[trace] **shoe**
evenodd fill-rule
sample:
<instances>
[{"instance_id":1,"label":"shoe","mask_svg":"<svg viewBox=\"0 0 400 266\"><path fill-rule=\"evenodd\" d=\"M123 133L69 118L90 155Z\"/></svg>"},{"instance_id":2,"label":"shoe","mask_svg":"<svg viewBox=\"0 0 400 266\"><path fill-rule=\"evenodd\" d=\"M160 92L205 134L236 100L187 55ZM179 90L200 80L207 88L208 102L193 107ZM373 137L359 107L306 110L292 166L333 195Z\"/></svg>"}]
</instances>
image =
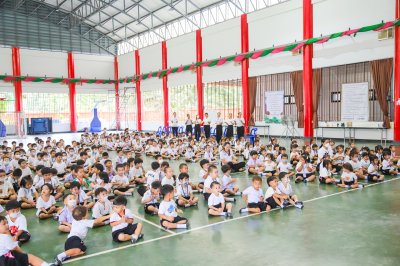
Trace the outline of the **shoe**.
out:
<instances>
[{"instance_id":1,"label":"shoe","mask_svg":"<svg viewBox=\"0 0 400 266\"><path fill-rule=\"evenodd\" d=\"M239 213L245 213L247 211L243 211L247 208L241 208L239 211Z\"/></svg>"},{"instance_id":2,"label":"shoe","mask_svg":"<svg viewBox=\"0 0 400 266\"><path fill-rule=\"evenodd\" d=\"M358 187L358 188L362 189L360 188L364 188L364 185L363 184L359 184Z\"/></svg>"},{"instance_id":3,"label":"shoe","mask_svg":"<svg viewBox=\"0 0 400 266\"><path fill-rule=\"evenodd\" d=\"M284 208L290 205L290 202L288 200L284 200L283 205L282 203L283 207Z\"/></svg>"},{"instance_id":4,"label":"shoe","mask_svg":"<svg viewBox=\"0 0 400 266\"><path fill-rule=\"evenodd\" d=\"M294 205L296 208L302 209L304 206L303 204L297 203Z\"/></svg>"},{"instance_id":5,"label":"shoe","mask_svg":"<svg viewBox=\"0 0 400 266\"><path fill-rule=\"evenodd\" d=\"M54 213L53 216L53 220L58 221L59 217L57 213Z\"/></svg>"},{"instance_id":6,"label":"shoe","mask_svg":"<svg viewBox=\"0 0 400 266\"><path fill-rule=\"evenodd\" d=\"M190 229L190 225L188 221L186 224L186 229L189 230Z\"/></svg>"},{"instance_id":7,"label":"shoe","mask_svg":"<svg viewBox=\"0 0 400 266\"><path fill-rule=\"evenodd\" d=\"M233 198L233 202L236 202L236 198Z\"/></svg>"},{"instance_id":8,"label":"shoe","mask_svg":"<svg viewBox=\"0 0 400 266\"><path fill-rule=\"evenodd\" d=\"M226 218L229 217L228 214L228 212L226 212L225 215Z\"/></svg>"},{"instance_id":9,"label":"shoe","mask_svg":"<svg viewBox=\"0 0 400 266\"><path fill-rule=\"evenodd\" d=\"M136 239L132 238L131 241L132 244L135 244L136 243L138 239Z\"/></svg>"},{"instance_id":10,"label":"shoe","mask_svg":"<svg viewBox=\"0 0 400 266\"><path fill-rule=\"evenodd\" d=\"M139 233L138 239L142 239L144 236L145 235L141 233L140 235Z\"/></svg>"},{"instance_id":11,"label":"shoe","mask_svg":"<svg viewBox=\"0 0 400 266\"><path fill-rule=\"evenodd\" d=\"M186 208L190 207L190 204L185 204L184 207Z\"/></svg>"},{"instance_id":12,"label":"shoe","mask_svg":"<svg viewBox=\"0 0 400 266\"><path fill-rule=\"evenodd\" d=\"M302 181L305 183L309 182L308 181L306 178Z\"/></svg>"},{"instance_id":13,"label":"shoe","mask_svg":"<svg viewBox=\"0 0 400 266\"><path fill-rule=\"evenodd\" d=\"M302 181L298 178L296 178L295 181L295 183L300 183Z\"/></svg>"},{"instance_id":14,"label":"shoe","mask_svg":"<svg viewBox=\"0 0 400 266\"><path fill-rule=\"evenodd\" d=\"M227 217L232 218L233 216L231 212L227 212Z\"/></svg>"},{"instance_id":15,"label":"shoe","mask_svg":"<svg viewBox=\"0 0 400 266\"><path fill-rule=\"evenodd\" d=\"M62 261L58 259L57 255L54 259L54 263L53 264L57 266L58 266L62 265Z\"/></svg>"}]
</instances>

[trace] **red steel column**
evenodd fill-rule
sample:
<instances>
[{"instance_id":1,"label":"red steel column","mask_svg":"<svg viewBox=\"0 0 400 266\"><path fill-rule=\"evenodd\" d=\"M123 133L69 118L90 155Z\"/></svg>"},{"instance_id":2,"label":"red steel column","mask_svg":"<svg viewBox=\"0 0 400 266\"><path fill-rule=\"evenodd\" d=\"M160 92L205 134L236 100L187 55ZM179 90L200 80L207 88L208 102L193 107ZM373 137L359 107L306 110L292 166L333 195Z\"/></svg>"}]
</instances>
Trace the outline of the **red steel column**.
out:
<instances>
[{"instance_id":1,"label":"red steel column","mask_svg":"<svg viewBox=\"0 0 400 266\"><path fill-rule=\"evenodd\" d=\"M76 94L75 83L69 83L69 95L70 115L70 131L75 132L77 131L76 110ZM68 78L75 78L74 67L74 60L72 52L68 52L68 57L67 61L68 67Z\"/></svg>"},{"instance_id":2,"label":"red steel column","mask_svg":"<svg viewBox=\"0 0 400 266\"><path fill-rule=\"evenodd\" d=\"M118 72L118 60L116 55L114 58L114 80L116 80L115 87L115 111L116 125L116 129L119 130L120 130L120 106L119 91Z\"/></svg>"},{"instance_id":3,"label":"red steel column","mask_svg":"<svg viewBox=\"0 0 400 266\"><path fill-rule=\"evenodd\" d=\"M137 117L137 128L139 131L142 130L142 126L141 105L141 93L140 86L141 82L139 81L140 80L136 81L136 91ZM140 61L139 50L135 50L135 72L137 76L140 75Z\"/></svg>"},{"instance_id":4,"label":"red steel column","mask_svg":"<svg viewBox=\"0 0 400 266\"><path fill-rule=\"evenodd\" d=\"M203 67L200 66L196 67L197 83L197 89L198 109L198 113L202 121L204 113L203 106L203 93L202 72L202 68ZM196 30L196 61L200 63L203 59L202 58L202 41L201 30L199 29L200 30Z\"/></svg>"},{"instance_id":5,"label":"red steel column","mask_svg":"<svg viewBox=\"0 0 400 266\"><path fill-rule=\"evenodd\" d=\"M313 137L313 103L312 99L313 95L313 87L312 83L313 75L312 71L313 71L312 61L313 55L313 44L309 45L305 45L303 55L303 90L304 112L304 137ZM304 39L307 39L313 37L313 11L312 0L303 0L303 35Z\"/></svg>"},{"instance_id":6,"label":"red steel column","mask_svg":"<svg viewBox=\"0 0 400 266\"><path fill-rule=\"evenodd\" d=\"M168 95L168 90L167 77L165 74L162 79L163 86L163 90L164 110L164 126L168 126L169 122L169 107L168 109L169 104ZM167 69L167 52L166 41L163 41L162 44L162 69Z\"/></svg>"},{"instance_id":7,"label":"red steel column","mask_svg":"<svg viewBox=\"0 0 400 266\"><path fill-rule=\"evenodd\" d=\"M15 82L14 80L15 98L15 112L21 112L23 108L22 105L22 82L16 80ZM19 76L21 75L20 62L20 57L19 48L15 47L12 47L12 60L13 76Z\"/></svg>"},{"instance_id":8,"label":"red steel column","mask_svg":"<svg viewBox=\"0 0 400 266\"><path fill-rule=\"evenodd\" d=\"M394 141L400 141L400 27L396 26L394 30L395 30L395 35L394 42L395 40L394 62L394 128L393 133ZM396 19L400 19L400 0L396 0L396 11L395 13Z\"/></svg>"},{"instance_id":9,"label":"red steel column","mask_svg":"<svg viewBox=\"0 0 400 266\"><path fill-rule=\"evenodd\" d=\"M245 133L247 134L249 131L248 125L249 119L249 98L248 77L249 59L244 59L242 62L242 89L243 111L243 115L245 122ZM247 20L247 14L243 14L242 16L241 14L241 53L245 53L249 51L248 25ZM236 114L234 114L234 117L236 117Z\"/></svg>"}]
</instances>

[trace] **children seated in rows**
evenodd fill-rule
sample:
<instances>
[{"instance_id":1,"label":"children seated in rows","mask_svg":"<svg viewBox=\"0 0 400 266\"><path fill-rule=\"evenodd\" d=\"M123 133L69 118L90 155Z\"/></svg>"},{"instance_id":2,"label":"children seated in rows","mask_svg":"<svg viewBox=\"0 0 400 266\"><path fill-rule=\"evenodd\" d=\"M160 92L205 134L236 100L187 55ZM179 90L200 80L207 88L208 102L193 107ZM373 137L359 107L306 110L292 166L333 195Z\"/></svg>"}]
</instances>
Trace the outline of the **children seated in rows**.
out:
<instances>
[{"instance_id":1,"label":"children seated in rows","mask_svg":"<svg viewBox=\"0 0 400 266\"><path fill-rule=\"evenodd\" d=\"M8 181L8 178L6 178L6 173L4 169L0 169L0 204L2 205L7 203L8 201L17 199L17 195L12 186Z\"/></svg>"},{"instance_id":2,"label":"children seated in rows","mask_svg":"<svg viewBox=\"0 0 400 266\"><path fill-rule=\"evenodd\" d=\"M284 199L287 200L289 204L301 209L304 207L303 202L299 201L297 195L294 194L292 187L290 183L290 174L283 172L282 171L279 175L278 189L283 196L288 196Z\"/></svg>"},{"instance_id":3,"label":"children seated in rows","mask_svg":"<svg viewBox=\"0 0 400 266\"><path fill-rule=\"evenodd\" d=\"M352 188L352 189L357 188L361 188L364 186L363 185L358 183L357 179L357 175L353 172L353 168L351 164L349 163L345 163L343 166L343 170L340 183L337 184L338 187L345 188Z\"/></svg>"},{"instance_id":4,"label":"children seated in rows","mask_svg":"<svg viewBox=\"0 0 400 266\"><path fill-rule=\"evenodd\" d=\"M210 184L211 189L211 193L208 199L208 214L212 216L219 216L232 217L232 204L230 203L225 204L225 200L223 194L221 194L220 189L220 185L218 182L214 181Z\"/></svg>"},{"instance_id":5,"label":"children seated in rows","mask_svg":"<svg viewBox=\"0 0 400 266\"><path fill-rule=\"evenodd\" d=\"M198 202L198 198L193 195L192 187L190 186L189 181L189 175L186 173L180 173L178 177L179 183L176 187L176 204L180 207L185 207L185 208L193 206L197 206Z\"/></svg>"},{"instance_id":6,"label":"children seated in rows","mask_svg":"<svg viewBox=\"0 0 400 266\"><path fill-rule=\"evenodd\" d=\"M306 161L306 157L304 156L300 156L299 159L298 163L296 165L296 177L295 181L296 183L303 182L308 183L306 182L311 182L315 180L315 170L312 164Z\"/></svg>"},{"instance_id":7,"label":"children seated in rows","mask_svg":"<svg viewBox=\"0 0 400 266\"><path fill-rule=\"evenodd\" d=\"M151 183L150 189L147 190L144 194L142 198L141 203L144 204L144 210L146 214L155 215L159 214L158 213L160 202L159 204L160 198L160 194L161 182L157 180L156 180Z\"/></svg>"},{"instance_id":8,"label":"children seated in rows","mask_svg":"<svg viewBox=\"0 0 400 266\"><path fill-rule=\"evenodd\" d=\"M121 195L129 196L133 196L134 188L130 188L129 186L129 182L128 178L124 175L124 165L119 163L116 167L116 171L117 173L113 178L111 182L113 187L113 193L118 196L123 196Z\"/></svg>"},{"instance_id":9,"label":"children seated in rows","mask_svg":"<svg viewBox=\"0 0 400 266\"><path fill-rule=\"evenodd\" d=\"M20 184L20 188L18 191L17 201L21 203L21 208L25 209L34 208L36 207L36 199L37 201L39 195L38 194L36 190L33 186L33 181L31 177L32 176L26 176L21 179Z\"/></svg>"},{"instance_id":10,"label":"children seated in rows","mask_svg":"<svg viewBox=\"0 0 400 266\"><path fill-rule=\"evenodd\" d=\"M41 188L41 194L37 201L36 207L37 209L36 215L41 219L46 219L56 217L57 215L58 208L55 206L56 202L55 198L52 194L54 190L51 184L43 184Z\"/></svg>"},{"instance_id":11,"label":"children seated in rows","mask_svg":"<svg viewBox=\"0 0 400 266\"><path fill-rule=\"evenodd\" d=\"M176 204L173 199L174 199L174 187L170 185L165 185L161 187L161 192L163 196L163 200L160 204L158 215L160 219L160 223L164 228L169 229L188 229L188 221L186 218L178 216L178 214L183 212L179 209L178 209Z\"/></svg>"}]
</instances>

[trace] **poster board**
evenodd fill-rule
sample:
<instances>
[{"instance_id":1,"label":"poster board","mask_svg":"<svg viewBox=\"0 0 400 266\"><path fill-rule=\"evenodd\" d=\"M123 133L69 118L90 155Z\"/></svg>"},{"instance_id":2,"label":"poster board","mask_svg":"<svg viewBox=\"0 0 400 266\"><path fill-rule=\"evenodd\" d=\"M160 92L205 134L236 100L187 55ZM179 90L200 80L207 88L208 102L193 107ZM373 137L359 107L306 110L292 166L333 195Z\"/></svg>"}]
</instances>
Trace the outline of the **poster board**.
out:
<instances>
[{"instance_id":1,"label":"poster board","mask_svg":"<svg viewBox=\"0 0 400 266\"><path fill-rule=\"evenodd\" d=\"M284 112L284 91L267 91L265 94L264 104L265 122L268 123L281 123L283 114Z\"/></svg>"},{"instance_id":2,"label":"poster board","mask_svg":"<svg viewBox=\"0 0 400 266\"><path fill-rule=\"evenodd\" d=\"M341 101L341 121L369 121L369 95L368 82L364 83L356 83L342 84Z\"/></svg>"}]
</instances>

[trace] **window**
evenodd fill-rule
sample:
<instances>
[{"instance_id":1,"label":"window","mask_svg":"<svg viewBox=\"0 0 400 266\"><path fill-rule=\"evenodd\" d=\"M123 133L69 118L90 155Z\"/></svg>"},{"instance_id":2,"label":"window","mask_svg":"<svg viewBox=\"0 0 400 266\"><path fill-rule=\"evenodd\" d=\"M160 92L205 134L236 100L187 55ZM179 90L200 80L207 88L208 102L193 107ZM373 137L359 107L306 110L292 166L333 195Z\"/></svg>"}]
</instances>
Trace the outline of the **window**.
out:
<instances>
[{"instance_id":1,"label":"window","mask_svg":"<svg viewBox=\"0 0 400 266\"><path fill-rule=\"evenodd\" d=\"M151 122L159 122L159 124L163 124L164 118L164 117L163 94L161 89L158 89L154 90L146 90L142 91L142 110L143 108L142 115L142 121Z\"/></svg>"},{"instance_id":2,"label":"window","mask_svg":"<svg viewBox=\"0 0 400 266\"><path fill-rule=\"evenodd\" d=\"M196 85L190 84L191 85L186 85L169 88L169 117L172 117L173 112L176 112L178 121L182 124L186 119L186 114L190 114L191 118L194 119L198 113L197 100Z\"/></svg>"},{"instance_id":3,"label":"window","mask_svg":"<svg viewBox=\"0 0 400 266\"><path fill-rule=\"evenodd\" d=\"M331 92L331 102L341 102L341 92Z\"/></svg>"}]
</instances>

